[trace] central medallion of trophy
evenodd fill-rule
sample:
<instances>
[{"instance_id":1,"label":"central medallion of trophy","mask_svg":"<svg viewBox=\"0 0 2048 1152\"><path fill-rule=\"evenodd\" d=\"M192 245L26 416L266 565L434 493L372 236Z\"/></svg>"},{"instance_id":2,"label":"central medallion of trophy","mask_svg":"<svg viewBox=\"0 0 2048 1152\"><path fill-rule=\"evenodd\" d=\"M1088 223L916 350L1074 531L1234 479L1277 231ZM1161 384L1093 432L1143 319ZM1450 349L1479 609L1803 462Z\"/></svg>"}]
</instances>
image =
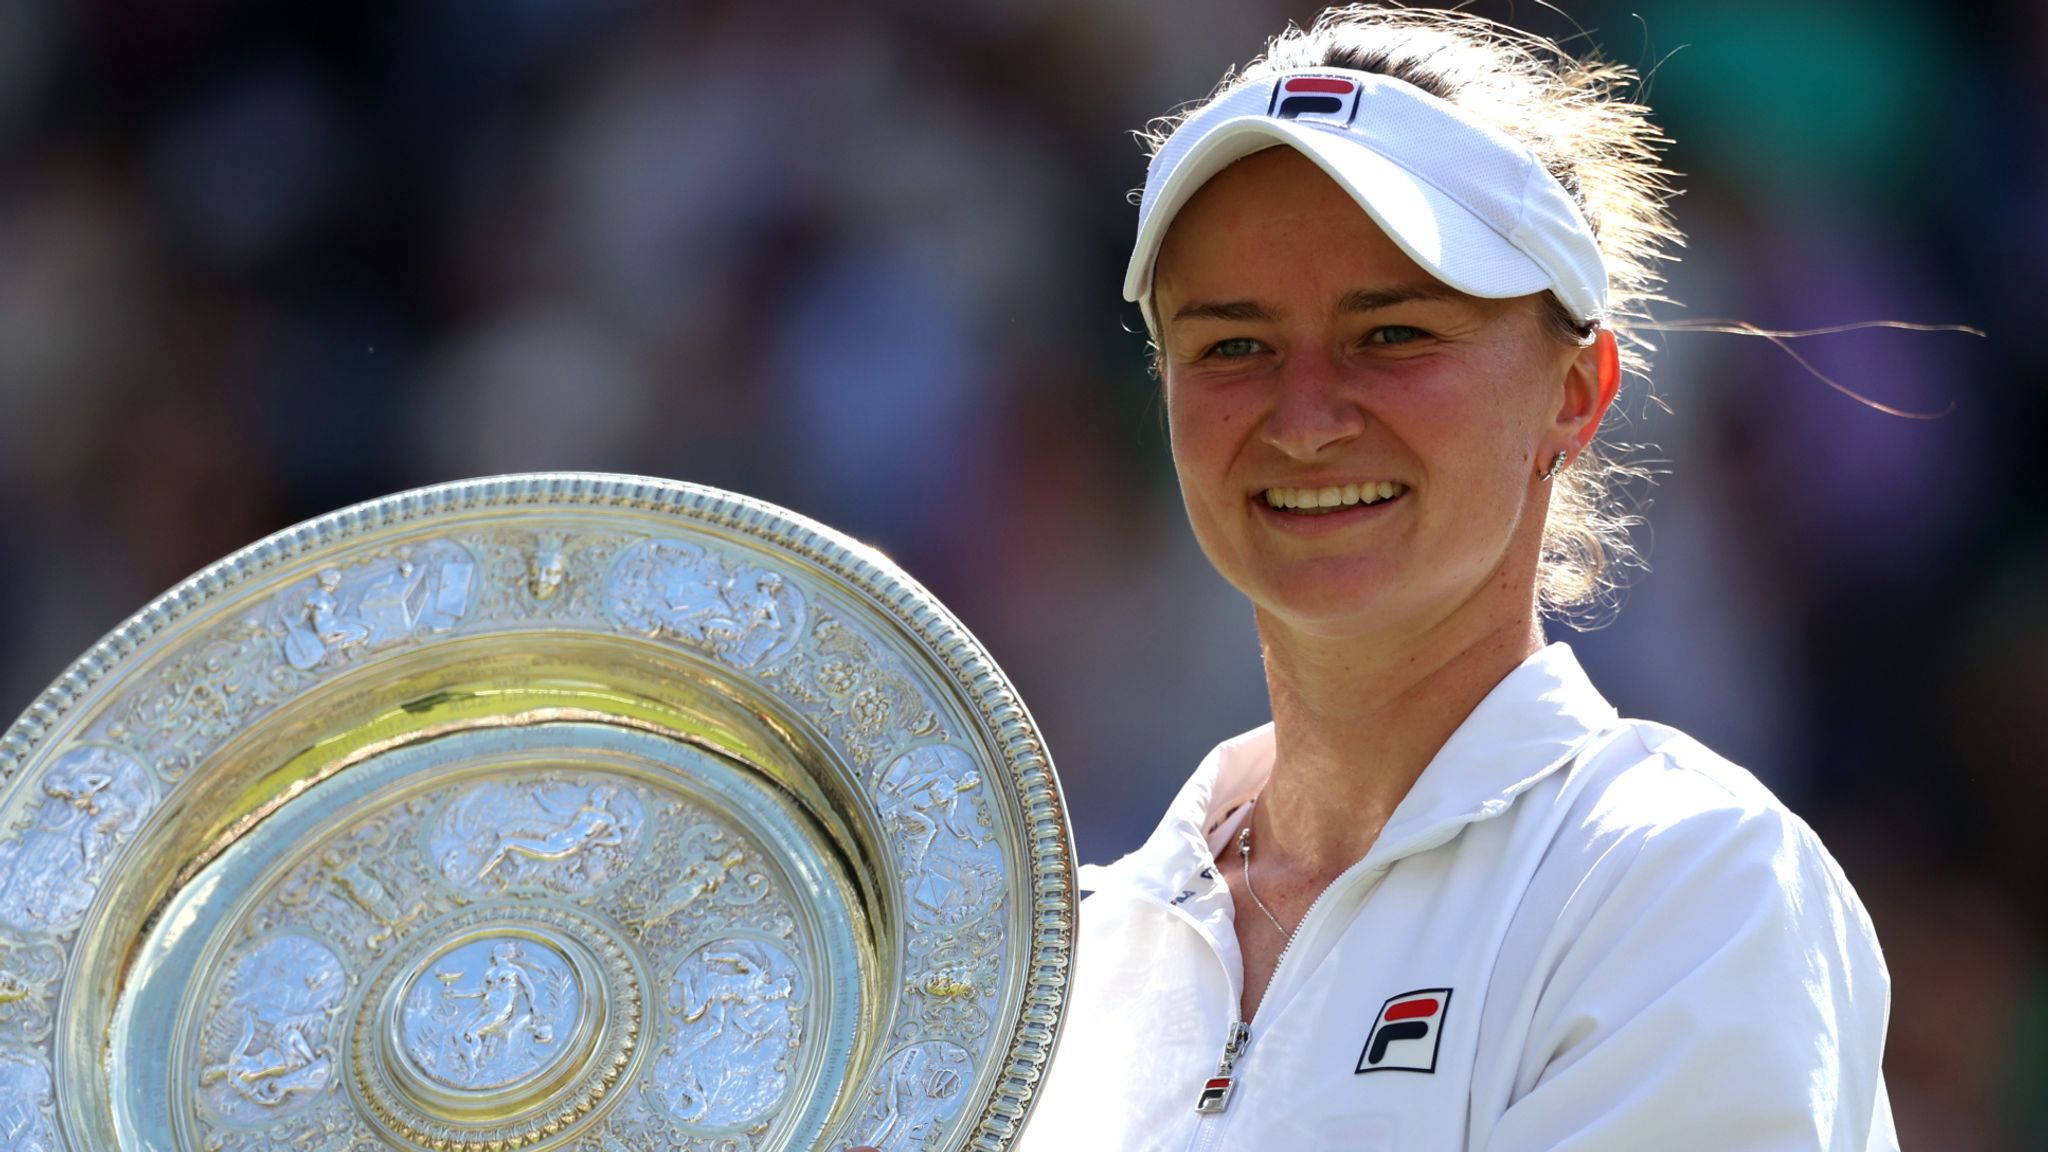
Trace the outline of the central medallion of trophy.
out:
<instances>
[{"instance_id":1,"label":"central medallion of trophy","mask_svg":"<svg viewBox=\"0 0 2048 1152\"><path fill-rule=\"evenodd\" d=\"M399 1049L408 1071L443 1088L459 1092L486 1092L517 1088L537 1082L572 1055L586 1026L581 982L565 955L549 943L495 933L462 944L416 968L398 1008Z\"/></svg>"},{"instance_id":2,"label":"central medallion of trophy","mask_svg":"<svg viewBox=\"0 0 2048 1152\"><path fill-rule=\"evenodd\" d=\"M642 1009L639 974L611 926L579 910L547 903L491 901L469 907L416 934L419 943L394 956L373 982L360 1010L353 1064L356 1090L394 1136L427 1148L519 1148L542 1140L579 1120L610 1093L638 1047Z\"/></svg>"}]
</instances>

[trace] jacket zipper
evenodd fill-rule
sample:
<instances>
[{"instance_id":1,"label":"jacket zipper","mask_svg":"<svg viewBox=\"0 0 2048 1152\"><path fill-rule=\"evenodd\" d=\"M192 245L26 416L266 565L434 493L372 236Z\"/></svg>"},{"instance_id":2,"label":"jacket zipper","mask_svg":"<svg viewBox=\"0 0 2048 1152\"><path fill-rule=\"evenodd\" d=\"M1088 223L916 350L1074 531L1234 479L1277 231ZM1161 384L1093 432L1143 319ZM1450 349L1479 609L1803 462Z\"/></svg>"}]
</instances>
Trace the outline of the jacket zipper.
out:
<instances>
[{"instance_id":1,"label":"jacket zipper","mask_svg":"<svg viewBox=\"0 0 2048 1152\"><path fill-rule=\"evenodd\" d=\"M1234 1001L1230 1008L1231 1023L1221 1055L1217 1074L1205 1082L1195 1110L1203 1116L1190 1152L1213 1147L1223 1125L1206 1123L1210 1118L1224 1113L1241 1080L1234 1067L1242 1060L1251 1038L1250 1024L1238 1018L1241 990L1233 988ZM1352 887L1358 875L1381 869L1383 864L1365 868L1366 861L1362 858L1319 893L1289 936L1277 959L1259 1008L1264 1010L1293 949L1316 914L1332 893Z\"/></svg>"}]
</instances>

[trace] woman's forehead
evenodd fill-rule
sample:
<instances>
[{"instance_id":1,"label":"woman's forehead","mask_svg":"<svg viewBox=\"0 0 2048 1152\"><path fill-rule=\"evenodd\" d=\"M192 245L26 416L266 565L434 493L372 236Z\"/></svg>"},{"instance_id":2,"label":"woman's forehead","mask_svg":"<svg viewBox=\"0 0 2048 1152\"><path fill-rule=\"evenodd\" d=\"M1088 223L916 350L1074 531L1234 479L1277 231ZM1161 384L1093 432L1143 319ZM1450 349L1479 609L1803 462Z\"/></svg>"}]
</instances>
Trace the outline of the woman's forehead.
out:
<instances>
[{"instance_id":1,"label":"woman's forehead","mask_svg":"<svg viewBox=\"0 0 2048 1152\"><path fill-rule=\"evenodd\" d=\"M1336 276L1349 281L1340 293L1361 287L1424 284L1442 285L1397 245L1341 186L1300 153L1283 146L1255 153L1226 168L1197 191L1174 220L1163 240L1155 274L1155 292L1161 301L1191 291L1212 292L1221 284L1300 283L1306 278Z\"/></svg>"}]
</instances>

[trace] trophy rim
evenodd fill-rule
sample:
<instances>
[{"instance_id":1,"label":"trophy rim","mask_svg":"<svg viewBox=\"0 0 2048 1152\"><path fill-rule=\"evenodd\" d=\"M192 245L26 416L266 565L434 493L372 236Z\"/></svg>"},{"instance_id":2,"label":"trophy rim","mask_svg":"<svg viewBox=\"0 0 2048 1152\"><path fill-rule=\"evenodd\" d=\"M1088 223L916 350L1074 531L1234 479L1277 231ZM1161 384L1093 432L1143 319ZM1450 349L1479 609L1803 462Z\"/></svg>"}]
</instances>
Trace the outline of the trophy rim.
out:
<instances>
[{"instance_id":1,"label":"trophy rim","mask_svg":"<svg viewBox=\"0 0 2048 1152\"><path fill-rule=\"evenodd\" d=\"M939 600L882 553L810 518L760 499L700 484L620 473L548 472L503 475L435 484L361 502L273 533L200 570L150 601L95 643L38 695L0 737L0 797L10 793L19 775L68 732L73 715L94 705L177 626L273 571L373 534L405 528L421 521L502 509L625 512L679 517L788 553L836 579L898 626L946 676L954 703L970 709L1005 772L1022 818L1015 830L1024 869L1007 880L1005 890L1030 905L1015 945L1023 957L1014 1014L995 1023L1005 1038L987 1049L995 1087L977 1102L981 1115L961 1131L960 1146L994 1150L1009 1146L1021 1130L1060 1039L1074 951L1077 884L1069 816L1041 736L1024 703L987 650Z\"/></svg>"}]
</instances>

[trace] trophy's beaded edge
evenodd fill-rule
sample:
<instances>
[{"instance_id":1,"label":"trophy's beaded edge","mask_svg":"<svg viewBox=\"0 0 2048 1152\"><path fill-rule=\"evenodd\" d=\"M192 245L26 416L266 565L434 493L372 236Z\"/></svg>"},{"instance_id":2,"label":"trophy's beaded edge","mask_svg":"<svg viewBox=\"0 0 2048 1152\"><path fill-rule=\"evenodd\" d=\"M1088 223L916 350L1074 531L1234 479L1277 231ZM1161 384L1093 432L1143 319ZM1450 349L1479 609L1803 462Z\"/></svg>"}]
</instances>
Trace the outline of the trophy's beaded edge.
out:
<instances>
[{"instance_id":1,"label":"trophy's beaded edge","mask_svg":"<svg viewBox=\"0 0 2048 1152\"><path fill-rule=\"evenodd\" d=\"M414 489L347 507L287 528L215 562L175 586L116 627L71 665L0 736L0 789L5 786L83 697L127 657L200 606L271 569L332 543L433 515L492 507L574 503L655 512L677 512L773 543L846 579L901 622L966 691L1011 767L1012 779L1025 820L1031 866L1031 962L1002 1080L976 1124L968 1146L987 1152L1008 1148L1018 1131L1057 1044L1073 955L1074 874L1069 820L1050 774L1050 762L1020 697L964 625L884 556L798 514L747 496L678 481L606 473L537 473L458 481Z\"/></svg>"}]
</instances>

